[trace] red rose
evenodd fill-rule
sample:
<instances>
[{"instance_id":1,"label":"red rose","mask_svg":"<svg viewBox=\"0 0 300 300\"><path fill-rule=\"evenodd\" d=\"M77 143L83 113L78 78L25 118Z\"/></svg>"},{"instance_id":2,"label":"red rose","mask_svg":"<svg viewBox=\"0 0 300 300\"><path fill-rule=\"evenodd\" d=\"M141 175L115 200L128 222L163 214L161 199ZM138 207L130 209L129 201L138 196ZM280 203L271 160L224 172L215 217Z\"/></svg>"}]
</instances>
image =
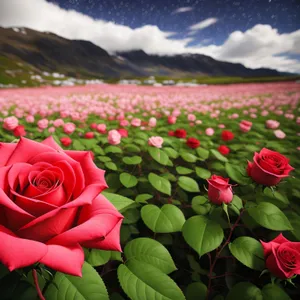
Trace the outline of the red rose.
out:
<instances>
[{"instance_id":1,"label":"red rose","mask_svg":"<svg viewBox=\"0 0 300 300\"><path fill-rule=\"evenodd\" d=\"M117 130L121 136L122 137L128 137L128 131L126 129L120 128L121 129L117 129Z\"/></svg>"},{"instance_id":2,"label":"red rose","mask_svg":"<svg viewBox=\"0 0 300 300\"><path fill-rule=\"evenodd\" d=\"M225 130L223 132L222 130L221 136L222 140L227 141L229 141L233 139L234 137L234 135L231 131Z\"/></svg>"},{"instance_id":3,"label":"red rose","mask_svg":"<svg viewBox=\"0 0 300 300\"><path fill-rule=\"evenodd\" d=\"M25 127L22 125L20 125L16 127L13 131L14 136L17 137L25 136L26 134Z\"/></svg>"},{"instance_id":4,"label":"red rose","mask_svg":"<svg viewBox=\"0 0 300 300\"><path fill-rule=\"evenodd\" d=\"M224 178L220 176L216 175L212 175L210 179L207 180L209 185L208 188L208 197L211 202L215 204L220 205L223 203L227 204L231 202L233 198L232 185L227 182L229 182L229 178Z\"/></svg>"},{"instance_id":5,"label":"red rose","mask_svg":"<svg viewBox=\"0 0 300 300\"><path fill-rule=\"evenodd\" d=\"M247 170L248 174L256 183L261 184L267 186L272 186L276 185L280 182L282 178L288 177L290 171L295 169L289 165L289 161L286 157L279 153L265 148L264 148L258 153L255 152L253 159L253 162L248 162L248 166Z\"/></svg>"},{"instance_id":6,"label":"red rose","mask_svg":"<svg viewBox=\"0 0 300 300\"><path fill-rule=\"evenodd\" d=\"M177 129L176 131L175 129L174 135L175 137L180 138L185 138L187 134L185 130L183 129Z\"/></svg>"},{"instance_id":7,"label":"red rose","mask_svg":"<svg viewBox=\"0 0 300 300\"><path fill-rule=\"evenodd\" d=\"M292 242L288 240L281 234L270 242L266 243L261 241L263 247L266 267L274 275L279 278L283 279L287 279L292 277L297 274L298 276L300 273L300 242Z\"/></svg>"},{"instance_id":8,"label":"red rose","mask_svg":"<svg viewBox=\"0 0 300 300\"><path fill-rule=\"evenodd\" d=\"M92 132L89 132L85 133L84 137L87 139L93 139L94 137L94 133Z\"/></svg>"},{"instance_id":9,"label":"red rose","mask_svg":"<svg viewBox=\"0 0 300 300\"><path fill-rule=\"evenodd\" d=\"M200 145L200 141L198 139L191 137L189 138L188 138L186 142L187 146L193 149L195 149L199 147Z\"/></svg>"},{"instance_id":10,"label":"red rose","mask_svg":"<svg viewBox=\"0 0 300 300\"><path fill-rule=\"evenodd\" d=\"M228 147L224 145L220 145L218 148L218 151L223 155L228 155L230 153L230 149Z\"/></svg>"},{"instance_id":11,"label":"red rose","mask_svg":"<svg viewBox=\"0 0 300 300\"><path fill-rule=\"evenodd\" d=\"M168 136L174 136L175 135L174 131L169 131L168 134Z\"/></svg>"},{"instance_id":12,"label":"red rose","mask_svg":"<svg viewBox=\"0 0 300 300\"><path fill-rule=\"evenodd\" d=\"M96 129L97 128L97 124L96 123L92 123L90 126L91 129Z\"/></svg>"},{"instance_id":13,"label":"red rose","mask_svg":"<svg viewBox=\"0 0 300 300\"><path fill-rule=\"evenodd\" d=\"M72 139L68 137L63 137L60 139L60 143L61 142L63 146L67 147L71 145L72 143Z\"/></svg>"},{"instance_id":14,"label":"red rose","mask_svg":"<svg viewBox=\"0 0 300 300\"><path fill-rule=\"evenodd\" d=\"M0 262L7 266L11 271L18 268L22 268L36 263L40 263L58 271L80 276L84 257L83 247L120 251L119 232L123 217L107 199L100 194L107 186L104 176L104 171L98 168L93 162L89 153L85 151L65 151L56 144L51 136L41 143L22 138L18 143L0 143Z\"/></svg>"}]
</instances>

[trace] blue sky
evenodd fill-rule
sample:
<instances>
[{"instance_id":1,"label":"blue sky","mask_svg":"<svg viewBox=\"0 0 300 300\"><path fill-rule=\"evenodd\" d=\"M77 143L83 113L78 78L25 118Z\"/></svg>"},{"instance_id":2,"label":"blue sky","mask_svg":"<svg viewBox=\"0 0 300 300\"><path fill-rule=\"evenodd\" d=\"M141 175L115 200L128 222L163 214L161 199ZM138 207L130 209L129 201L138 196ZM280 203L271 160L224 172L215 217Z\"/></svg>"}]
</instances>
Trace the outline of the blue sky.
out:
<instances>
[{"instance_id":1,"label":"blue sky","mask_svg":"<svg viewBox=\"0 0 300 300\"><path fill-rule=\"evenodd\" d=\"M0 26L9 27L26 27L41 31L49 31L66 38L88 40L103 48L112 54L118 52L142 49L149 54L167 55L197 53L207 55L219 60L241 63L251 68L267 67L283 71L300 73L300 0L150 0L17 0L0 0Z\"/></svg>"},{"instance_id":2,"label":"blue sky","mask_svg":"<svg viewBox=\"0 0 300 300\"><path fill-rule=\"evenodd\" d=\"M300 29L300 0L188 0L184 1L180 0L74 0L48 0L48 2L53 2L66 9L73 9L97 19L102 19L107 21L111 21L128 26L132 28L137 28L149 24L158 26L161 30L176 32L175 38L182 38L187 37L189 27L203 20L210 18L217 18L218 22L198 32L194 35L194 40L191 45L209 41L218 45L222 44L232 32L236 30L245 31L251 28L257 24L268 24L278 29L279 33L288 33ZM183 7L189 8L186 12L179 13L175 13L176 9Z\"/></svg>"}]
</instances>

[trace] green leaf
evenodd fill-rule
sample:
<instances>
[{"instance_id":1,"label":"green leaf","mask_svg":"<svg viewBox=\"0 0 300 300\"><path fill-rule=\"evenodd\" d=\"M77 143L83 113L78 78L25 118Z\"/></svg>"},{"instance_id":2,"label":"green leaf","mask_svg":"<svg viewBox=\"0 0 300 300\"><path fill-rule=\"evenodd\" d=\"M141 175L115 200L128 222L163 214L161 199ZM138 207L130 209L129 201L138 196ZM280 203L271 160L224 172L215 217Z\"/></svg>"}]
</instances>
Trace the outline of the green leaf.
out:
<instances>
[{"instance_id":1,"label":"green leaf","mask_svg":"<svg viewBox=\"0 0 300 300\"><path fill-rule=\"evenodd\" d=\"M166 248L161 244L155 240L148 238L138 238L129 242L124 249L124 253L127 260L134 258L135 260L145 262L162 271L163 273L168 274L176 270L177 269L175 265L171 256Z\"/></svg>"},{"instance_id":2,"label":"green leaf","mask_svg":"<svg viewBox=\"0 0 300 300\"><path fill-rule=\"evenodd\" d=\"M85 150L85 146L78 140L77 139L73 140L72 146L75 150L80 151Z\"/></svg>"},{"instance_id":3,"label":"green leaf","mask_svg":"<svg viewBox=\"0 0 300 300\"><path fill-rule=\"evenodd\" d=\"M257 287L251 283L247 282L241 282L237 284L229 291L229 293L226 298L226 300L263 300L263 298L261 290Z\"/></svg>"},{"instance_id":4,"label":"green leaf","mask_svg":"<svg viewBox=\"0 0 300 300\"><path fill-rule=\"evenodd\" d=\"M293 230L291 232L293 236L298 240L296 241L300 241L300 216L296 213L292 211L287 211L285 214L288 219L290 222L293 228Z\"/></svg>"},{"instance_id":5,"label":"green leaf","mask_svg":"<svg viewBox=\"0 0 300 300\"><path fill-rule=\"evenodd\" d=\"M212 204L208 203L208 199L203 196L197 196L192 199L192 209L198 214L203 215L207 214L210 210L211 209L211 205Z\"/></svg>"},{"instance_id":6,"label":"green leaf","mask_svg":"<svg viewBox=\"0 0 300 300\"><path fill-rule=\"evenodd\" d=\"M151 173L148 175L148 179L150 183L154 188L162 193L166 194L170 196L171 196L171 186L170 182L166 179L153 173Z\"/></svg>"},{"instance_id":7,"label":"green leaf","mask_svg":"<svg viewBox=\"0 0 300 300\"><path fill-rule=\"evenodd\" d=\"M176 168L176 172L181 175L185 175L190 174L193 172L195 172L191 169L179 166L177 167Z\"/></svg>"},{"instance_id":8,"label":"green leaf","mask_svg":"<svg viewBox=\"0 0 300 300\"><path fill-rule=\"evenodd\" d=\"M270 284L265 285L262 290L263 298L265 300L291 300L291 299L287 293L281 288L278 285L269 283Z\"/></svg>"},{"instance_id":9,"label":"green leaf","mask_svg":"<svg viewBox=\"0 0 300 300\"><path fill-rule=\"evenodd\" d=\"M200 192L199 187L196 181L193 179L186 176L180 176L178 179L178 185L184 190L190 192Z\"/></svg>"},{"instance_id":10,"label":"green leaf","mask_svg":"<svg viewBox=\"0 0 300 300\"><path fill-rule=\"evenodd\" d=\"M203 216L194 216L187 220L182 228L183 236L185 240L200 256L213 250L220 246L224 237L223 229L221 227L218 223Z\"/></svg>"},{"instance_id":11,"label":"green leaf","mask_svg":"<svg viewBox=\"0 0 300 300\"><path fill-rule=\"evenodd\" d=\"M118 268L118 277L122 288L127 295L131 300L147 300L151 299L172 300L186 300L181 290L171 278L162 272L158 269L146 263L132 259L125 264L127 265L121 264Z\"/></svg>"},{"instance_id":12,"label":"green leaf","mask_svg":"<svg viewBox=\"0 0 300 300\"><path fill-rule=\"evenodd\" d=\"M130 157L125 157L122 159L125 164L132 165L137 165L141 163L142 162L142 158L139 156L134 156Z\"/></svg>"},{"instance_id":13,"label":"green leaf","mask_svg":"<svg viewBox=\"0 0 300 300\"><path fill-rule=\"evenodd\" d=\"M111 252L97 249L93 249L86 251L86 253L85 260L92 266L98 266L106 264L110 259L111 257Z\"/></svg>"},{"instance_id":14,"label":"green leaf","mask_svg":"<svg viewBox=\"0 0 300 300\"><path fill-rule=\"evenodd\" d=\"M126 188L130 188L136 186L138 182L137 178L133 175L124 172L120 174L120 181Z\"/></svg>"},{"instance_id":15,"label":"green leaf","mask_svg":"<svg viewBox=\"0 0 300 300\"><path fill-rule=\"evenodd\" d=\"M100 161L105 163L106 162L112 161L111 160L111 158L107 156L97 156L97 159Z\"/></svg>"},{"instance_id":16,"label":"green leaf","mask_svg":"<svg viewBox=\"0 0 300 300\"><path fill-rule=\"evenodd\" d=\"M140 153L140 151L141 151L139 147L133 144L127 144L124 146L124 150L125 150L131 153L133 152L136 153Z\"/></svg>"},{"instance_id":17,"label":"green leaf","mask_svg":"<svg viewBox=\"0 0 300 300\"><path fill-rule=\"evenodd\" d=\"M105 162L105 167L108 169L115 171L118 169L116 164L112 162L108 161L110 162Z\"/></svg>"},{"instance_id":18,"label":"green leaf","mask_svg":"<svg viewBox=\"0 0 300 300\"><path fill-rule=\"evenodd\" d=\"M235 165L228 163L227 164L226 162L225 167L226 172L230 178L241 185L246 185L251 183L251 178L247 175L246 171L246 167L243 167Z\"/></svg>"},{"instance_id":19,"label":"green leaf","mask_svg":"<svg viewBox=\"0 0 300 300\"><path fill-rule=\"evenodd\" d=\"M222 162L228 162L228 159L224 156L218 151L214 149L211 149L210 151L214 157L218 160Z\"/></svg>"},{"instance_id":20,"label":"green leaf","mask_svg":"<svg viewBox=\"0 0 300 300\"><path fill-rule=\"evenodd\" d=\"M250 237L242 236L243 237L239 237L229 244L229 248L233 256L243 264L252 269L261 271L264 269L265 265L263 249L261 243L254 239Z\"/></svg>"},{"instance_id":21,"label":"green leaf","mask_svg":"<svg viewBox=\"0 0 300 300\"><path fill-rule=\"evenodd\" d=\"M200 147L196 149L197 154L201 160L206 160L209 156L209 151L203 148Z\"/></svg>"},{"instance_id":22,"label":"green leaf","mask_svg":"<svg viewBox=\"0 0 300 300\"><path fill-rule=\"evenodd\" d=\"M10 271L2 264L0 262L0 279L7 275Z\"/></svg>"},{"instance_id":23,"label":"green leaf","mask_svg":"<svg viewBox=\"0 0 300 300\"><path fill-rule=\"evenodd\" d=\"M272 204L267 202L261 202L255 207L249 207L247 210L250 216L260 225L266 228L277 231L289 230L293 230L293 228L287 218L279 208Z\"/></svg>"},{"instance_id":24,"label":"green leaf","mask_svg":"<svg viewBox=\"0 0 300 300\"><path fill-rule=\"evenodd\" d=\"M243 203L241 199L238 196L234 195L233 198L232 202L228 205L228 208L232 210L232 211L238 215L240 215L240 211L243 207Z\"/></svg>"},{"instance_id":25,"label":"green leaf","mask_svg":"<svg viewBox=\"0 0 300 300\"><path fill-rule=\"evenodd\" d=\"M102 192L102 196L103 195L115 206L117 210L121 212L126 210L127 209L132 207L135 203L134 201L126 197L116 194L114 194L106 192Z\"/></svg>"},{"instance_id":26,"label":"green leaf","mask_svg":"<svg viewBox=\"0 0 300 300\"><path fill-rule=\"evenodd\" d=\"M160 208L155 205L150 204L145 206L141 210L141 216L146 226L150 228L153 232L158 233L169 233L174 232L181 231L183 225L185 221L185 218L181 210L175 206L171 204L165 204Z\"/></svg>"},{"instance_id":27,"label":"green leaf","mask_svg":"<svg viewBox=\"0 0 300 300\"><path fill-rule=\"evenodd\" d=\"M149 147L148 151L151 157L160 164L165 165L167 165L169 160L169 158L167 154L163 151L158 148L153 147Z\"/></svg>"},{"instance_id":28,"label":"green leaf","mask_svg":"<svg viewBox=\"0 0 300 300\"><path fill-rule=\"evenodd\" d=\"M185 153L181 153L181 156L183 160L187 162L192 163L196 162L198 158L194 155L190 153L184 152Z\"/></svg>"},{"instance_id":29,"label":"green leaf","mask_svg":"<svg viewBox=\"0 0 300 300\"><path fill-rule=\"evenodd\" d=\"M195 282L190 284L189 284L186 291L186 300L205 300L206 298L207 288L203 283L199 282Z\"/></svg>"},{"instance_id":30,"label":"green leaf","mask_svg":"<svg viewBox=\"0 0 300 300\"><path fill-rule=\"evenodd\" d=\"M170 158L175 159L179 156L178 152L172 148L168 147L164 147L164 150Z\"/></svg>"},{"instance_id":31,"label":"green leaf","mask_svg":"<svg viewBox=\"0 0 300 300\"><path fill-rule=\"evenodd\" d=\"M203 179L207 179L211 177L211 173L210 171L203 168L197 167L196 166L196 170L195 168L197 176Z\"/></svg>"},{"instance_id":32,"label":"green leaf","mask_svg":"<svg viewBox=\"0 0 300 300\"><path fill-rule=\"evenodd\" d=\"M107 146L104 150L104 151L106 154L109 153L122 153L122 149L116 146L115 146L109 145L111 146Z\"/></svg>"},{"instance_id":33,"label":"green leaf","mask_svg":"<svg viewBox=\"0 0 300 300\"><path fill-rule=\"evenodd\" d=\"M138 195L135 199L135 201L138 203L147 203L147 200L151 199L152 197L153 199L153 195L147 194L142 194Z\"/></svg>"},{"instance_id":34,"label":"green leaf","mask_svg":"<svg viewBox=\"0 0 300 300\"><path fill-rule=\"evenodd\" d=\"M76 294L76 300L110 300L105 286L100 276L92 266L85 262L82 268L82 278L61 273L57 272L54 278L54 283L49 286L44 296L48 300L61 300L74 299Z\"/></svg>"}]
</instances>

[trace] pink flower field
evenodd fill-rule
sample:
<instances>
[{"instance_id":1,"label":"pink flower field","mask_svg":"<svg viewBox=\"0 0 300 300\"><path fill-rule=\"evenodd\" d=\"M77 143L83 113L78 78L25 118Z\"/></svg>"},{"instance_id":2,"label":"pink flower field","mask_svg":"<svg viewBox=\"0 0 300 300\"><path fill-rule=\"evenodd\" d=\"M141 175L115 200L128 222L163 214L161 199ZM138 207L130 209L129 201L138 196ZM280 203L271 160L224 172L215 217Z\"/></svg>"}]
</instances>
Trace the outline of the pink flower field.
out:
<instances>
[{"instance_id":1,"label":"pink flower field","mask_svg":"<svg viewBox=\"0 0 300 300\"><path fill-rule=\"evenodd\" d=\"M45 87L0 90L0 290L7 299L74 299L73 294L80 293L83 299L130 299L137 300L160 299L178 300L225 299L300 299L300 280L300 203L300 84L291 82L284 83L224 85L188 87L155 87L106 84L68 87ZM239 298L242 293L247 298Z\"/></svg>"}]
</instances>

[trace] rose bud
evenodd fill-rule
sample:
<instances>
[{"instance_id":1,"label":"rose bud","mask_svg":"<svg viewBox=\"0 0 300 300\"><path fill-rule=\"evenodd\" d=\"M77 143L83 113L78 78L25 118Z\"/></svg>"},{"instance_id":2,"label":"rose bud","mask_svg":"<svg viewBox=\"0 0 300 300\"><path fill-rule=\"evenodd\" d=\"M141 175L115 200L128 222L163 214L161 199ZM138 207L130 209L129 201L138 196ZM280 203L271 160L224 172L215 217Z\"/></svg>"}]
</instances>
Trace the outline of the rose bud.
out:
<instances>
[{"instance_id":1,"label":"rose bud","mask_svg":"<svg viewBox=\"0 0 300 300\"><path fill-rule=\"evenodd\" d=\"M187 134L186 131L187 130L181 129L177 129L176 131L175 129L174 135L175 137L180 138L185 138Z\"/></svg>"},{"instance_id":2,"label":"rose bud","mask_svg":"<svg viewBox=\"0 0 300 300\"><path fill-rule=\"evenodd\" d=\"M265 242L261 241L263 247L266 267L273 275L279 278L283 279L287 279L300 274L300 242L292 242L288 240L281 234L276 237L276 238L269 242Z\"/></svg>"},{"instance_id":3,"label":"rose bud","mask_svg":"<svg viewBox=\"0 0 300 300\"><path fill-rule=\"evenodd\" d=\"M96 129L97 128L97 124L96 123L92 123L90 126L91 129Z\"/></svg>"},{"instance_id":4,"label":"rose bud","mask_svg":"<svg viewBox=\"0 0 300 300\"><path fill-rule=\"evenodd\" d=\"M189 148L195 149L199 147L200 145L200 141L198 139L191 137L187 139L186 143Z\"/></svg>"},{"instance_id":5,"label":"rose bud","mask_svg":"<svg viewBox=\"0 0 300 300\"><path fill-rule=\"evenodd\" d=\"M113 145L115 145L120 144L121 140L121 134L116 130L110 130L108 133L108 142Z\"/></svg>"},{"instance_id":6,"label":"rose bud","mask_svg":"<svg viewBox=\"0 0 300 300\"><path fill-rule=\"evenodd\" d=\"M209 185L208 188L208 197L211 202L218 205L224 204L222 203L229 204L232 200L233 198L232 185L227 182L229 182L229 178L224 178L220 176L216 175L212 175L210 179L207 180Z\"/></svg>"},{"instance_id":7,"label":"rose bud","mask_svg":"<svg viewBox=\"0 0 300 300\"><path fill-rule=\"evenodd\" d=\"M84 138L89 139L93 139L94 137L94 133L92 132L87 132L86 134L85 132Z\"/></svg>"},{"instance_id":8,"label":"rose bud","mask_svg":"<svg viewBox=\"0 0 300 300\"><path fill-rule=\"evenodd\" d=\"M230 149L225 145L221 145L218 147L218 151L223 155L228 155L230 153Z\"/></svg>"},{"instance_id":9,"label":"rose bud","mask_svg":"<svg viewBox=\"0 0 300 300\"><path fill-rule=\"evenodd\" d=\"M174 131L169 131L168 134L168 136L174 136L175 135Z\"/></svg>"},{"instance_id":10,"label":"rose bud","mask_svg":"<svg viewBox=\"0 0 300 300\"><path fill-rule=\"evenodd\" d=\"M72 143L72 139L68 137L63 137L60 139L60 143L61 142L63 146L67 147L71 145Z\"/></svg>"},{"instance_id":11,"label":"rose bud","mask_svg":"<svg viewBox=\"0 0 300 300\"><path fill-rule=\"evenodd\" d=\"M225 130L223 131L222 132L221 137L223 141L229 141L233 139L234 137L234 135L231 131Z\"/></svg>"},{"instance_id":12,"label":"rose bud","mask_svg":"<svg viewBox=\"0 0 300 300\"><path fill-rule=\"evenodd\" d=\"M18 125L13 131L14 136L16 137L25 136L26 134L25 127L22 125Z\"/></svg>"},{"instance_id":13,"label":"rose bud","mask_svg":"<svg viewBox=\"0 0 300 300\"><path fill-rule=\"evenodd\" d=\"M286 157L279 153L265 148L263 148L259 153L255 152L253 159L253 162L248 162L247 173L256 183L261 184L267 186L272 186L276 185L284 178L289 176L290 171L295 169L289 165L289 161Z\"/></svg>"}]
</instances>

